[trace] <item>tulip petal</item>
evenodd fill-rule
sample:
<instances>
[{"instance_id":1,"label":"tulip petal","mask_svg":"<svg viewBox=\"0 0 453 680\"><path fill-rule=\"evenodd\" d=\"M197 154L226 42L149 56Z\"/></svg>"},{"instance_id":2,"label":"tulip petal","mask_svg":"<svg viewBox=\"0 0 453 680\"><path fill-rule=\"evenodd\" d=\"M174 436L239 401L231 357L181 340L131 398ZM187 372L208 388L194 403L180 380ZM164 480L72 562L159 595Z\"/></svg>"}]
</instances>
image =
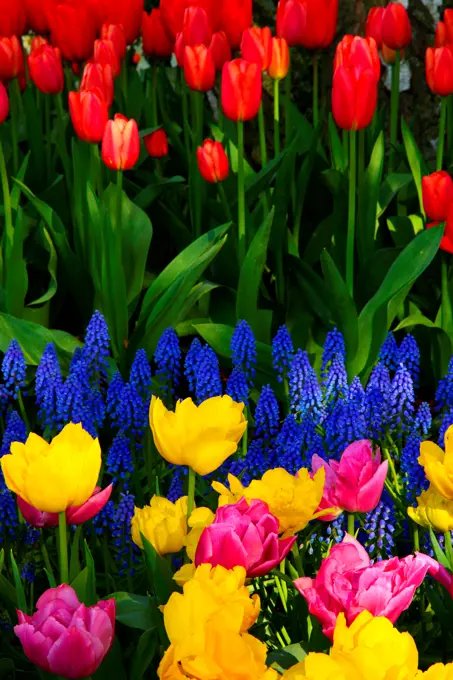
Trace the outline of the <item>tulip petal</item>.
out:
<instances>
[{"instance_id":1,"label":"tulip petal","mask_svg":"<svg viewBox=\"0 0 453 680\"><path fill-rule=\"evenodd\" d=\"M48 655L48 661L50 672L70 679L86 677L94 672L102 657L100 658L96 656L94 640L84 628L78 628L72 627L65 632L53 645Z\"/></svg>"},{"instance_id":2,"label":"tulip petal","mask_svg":"<svg viewBox=\"0 0 453 680\"><path fill-rule=\"evenodd\" d=\"M67 524L78 525L90 520L98 514L108 501L112 493L113 485L111 484L102 491L93 492L92 496L81 506L67 509ZM57 518L57 525L58 523L58 516Z\"/></svg>"},{"instance_id":3,"label":"tulip petal","mask_svg":"<svg viewBox=\"0 0 453 680\"><path fill-rule=\"evenodd\" d=\"M50 671L50 666L48 660L48 656L53 644L52 640L34 629L33 625L29 624L22 624L14 626L14 631L16 635L20 640L25 654L31 663L46 671Z\"/></svg>"}]
</instances>

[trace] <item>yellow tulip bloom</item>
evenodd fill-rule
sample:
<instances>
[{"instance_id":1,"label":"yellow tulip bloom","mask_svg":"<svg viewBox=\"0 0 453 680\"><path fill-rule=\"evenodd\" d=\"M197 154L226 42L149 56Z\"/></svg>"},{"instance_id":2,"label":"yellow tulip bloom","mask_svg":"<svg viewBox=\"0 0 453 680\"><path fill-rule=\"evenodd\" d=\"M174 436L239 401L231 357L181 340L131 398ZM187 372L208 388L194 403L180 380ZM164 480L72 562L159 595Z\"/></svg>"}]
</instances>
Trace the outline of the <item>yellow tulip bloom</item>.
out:
<instances>
[{"instance_id":1,"label":"yellow tulip bloom","mask_svg":"<svg viewBox=\"0 0 453 680\"><path fill-rule=\"evenodd\" d=\"M445 665L441 663L437 663L432 666L425 672L420 671L416 676L416 680L453 680L453 663L449 663Z\"/></svg>"},{"instance_id":2,"label":"yellow tulip bloom","mask_svg":"<svg viewBox=\"0 0 453 680\"><path fill-rule=\"evenodd\" d=\"M145 506L143 509L135 508L131 524L132 539L137 546L143 548L141 533L151 543L159 555L178 552L183 548L188 529L186 517L188 500L186 496L179 499L174 503L163 497L153 496L149 506Z\"/></svg>"},{"instance_id":3,"label":"yellow tulip bloom","mask_svg":"<svg viewBox=\"0 0 453 680\"><path fill-rule=\"evenodd\" d=\"M155 444L160 454L169 462L176 465L187 465L200 475L209 474L221 466L226 459L237 451L238 444L247 426L243 413L244 404L234 402L229 396L215 397L206 400L197 407L190 398L178 402L174 412L167 410L161 400L153 396L150 407L150 424Z\"/></svg>"},{"instance_id":4,"label":"yellow tulip bloom","mask_svg":"<svg viewBox=\"0 0 453 680\"><path fill-rule=\"evenodd\" d=\"M271 513L278 518L283 537L288 537L304 529L315 516L323 494L325 475L325 468L320 468L312 478L307 468L301 468L296 475L292 475L282 468L275 468L265 472L261 480L253 480L248 487L244 487L234 476L228 475L230 490L216 482L212 483L213 488L220 493L219 506L229 503L236 503L241 497L245 497L247 501L258 499L266 502Z\"/></svg>"},{"instance_id":5,"label":"yellow tulip bloom","mask_svg":"<svg viewBox=\"0 0 453 680\"><path fill-rule=\"evenodd\" d=\"M445 446L445 453L438 445L433 442L422 442L420 446L420 456L417 461L423 466L427 478L440 494L449 500L453 500L453 426L450 426L446 432L444 440Z\"/></svg>"},{"instance_id":6,"label":"yellow tulip bloom","mask_svg":"<svg viewBox=\"0 0 453 680\"><path fill-rule=\"evenodd\" d=\"M431 528L435 531L444 533L453 530L453 501L445 499L432 484L427 490L423 491L417 498L417 508L408 508L408 514L413 521L426 528Z\"/></svg>"},{"instance_id":7,"label":"yellow tulip bloom","mask_svg":"<svg viewBox=\"0 0 453 680\"><path fill-rule=\"evenodd\" d=\"M50 444L36 434L30 434L25 443L15 442L11 443L11 453L4 456L1 460L2 469L7 487L21 498L41 512L57 513L64 512L69 508L83 505L91 496L97 484L101 466L101 451L98 439L95 439L78 424L70 423L55 437Z\"/></svg>"},{"instance_id":8,"label":"yellow tulip bloom","mask_svg":"<svg viewBox=\"0 0 453 680\"><path fill-rule=\"evenodd\" d=\"M354 668L344 662L338 662L326 654L320 653L310 653L305 659L289 669L282 675L282 680L362 680L356 673Z\"/></svg>"}]
</instances>

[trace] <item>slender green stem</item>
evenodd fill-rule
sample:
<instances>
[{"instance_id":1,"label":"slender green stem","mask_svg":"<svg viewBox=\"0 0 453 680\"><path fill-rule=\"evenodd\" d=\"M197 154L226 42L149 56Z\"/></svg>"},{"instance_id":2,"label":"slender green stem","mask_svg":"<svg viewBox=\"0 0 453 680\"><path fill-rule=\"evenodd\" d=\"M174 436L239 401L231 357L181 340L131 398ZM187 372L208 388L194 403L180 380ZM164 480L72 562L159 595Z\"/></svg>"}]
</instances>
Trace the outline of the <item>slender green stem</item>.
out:
<instances>
[{"instance_id":1,"label":"slender green stem","mask_svg":"<svg viewBox=\"0 0 453 680\"><path fill-rule=\"evenodd\" d=\"M451 567L453 567L453 549L452 542L451 533L452 532L448 531L444 533L445 541L445 546L447 558Z\"/></svg>"},{"instance_id":2,"label":"slender green stem","mask_svg":"<svg viewBox=\"0 0 453 680\"><path fill-rule=\"evenodd\" d=\"M280 96L279 98L280 91L279 84L280 86L280 81L276 79L274 82L274 153L277 157L280 153Z\"/></svg>"},{"instance_id":3,"label":"slender green stem","mask_svg":"<svg viewBox=\"0 0 453 680\"><path fill-rule=\"evenodd\" d=\"M225 191L223 184L223 182L218 182L217 184L220 197L228 221L232 221L232 216L230 207L226 196Z\"/></svg>"},{"instance_id":4,"label":"slender green stem","mask_svg":"<svg viewBox=\"0 0 453 680\"><path fill-rule=\"evenodd\" d=\"M399 50L396 50L395 55L395 62L392 66L391 104L390 137L389 168L389 174L393 171L394 167L398 128L399 106L400 72L400 55Z\"/></svg>"},{"instance_id":5,"label":"slender green stem","mask_svg":"<svg viewBox=\"0 0 453 680\"><path fill-rule=\"evenodd\" d=\"M314 51L313 60L313 124L316 129L319 121L319 74L318 53Z\"/></svg>"},{"instance_id":6,"label":"slender green stem","mask_svg":"<svg viewBox=\"0 0 453 680\"><path fill-rule=\"evenodd\" d=\"M245 420L247 421L247 426L245 429L242 439L242 456L245 458L248 448L248 411L247 406L244 406L244 410L243 411Z\"/></svg>"},{"instance_id":7,"label":"slender green stem","mask_svg":"<svg viewBox=\"0 0 453 680\"><path fill-rule=\"evenodd\" d=\"M18 393L18 397L19 409L21 413L22 417L23 420L26 426L27 432L31 432L30 424L28 418L23 400L23 398L21 390L19 390Z\"/></svg>"},{"instance_id":8,"label":"slender green stem","mask_svg":"<svg viewBox=\"0 0 453 680\"><path fill-rule=\"evenodd\" d=\"M391 474L396 490L399 491L400 487L399 481L392 455L385 445L382 449L385 458L388 462Z\"/></svg>"},{"instance_id":9,"label":"slender green stem","mask_svg":"<svg viewBox=\"0 0 453 680\"><path fill-rule=\"evenodd\" d=\"M288 146L291 134L290 123L291 92L292 84L292 76L291 59L289 69L287 75L285 79L285 142L286 146Z\"/></svg>"},{"instance_id":10,"label":"slender green stem","mask_svg":"<svg viewBox=\"0 0 453 680\"><path fill-rule=\"evenodd\" d=\"M17 77L11 83L11 94L10 98L11 108L11 128L12 146L13 168L13 174L16 175L19 168L19 122L20 100L20 91Z\"/></svg>"},{"instance_id":11,"label":"slender green stem","mask_svg":"<svg viewBox=\"0 0 453 680\"><path fill-rule=\"evenodd\" d=\"M280 596L280 598L285 612L286 614L288 610L287 605L287 591L285 595L285 592L283 588L283 583L279 576L275 575L275 583Z\"/></svg>"},{"instance_id":12,"label":"slender green stem","mask_svg":"<svg viewBox=\"0 0 453 680\"><path fill-rule=\"evenodd\" d=\"M263 103L261 102L258 115L259 131L259 139L261 162L261 167L264 168L267 164L267 154L266 133Z\"/></svg>"},{"instance_id":13,"label":"slender green stem","mask_svg":"<svg viewBox=\"0 0 453 680\"><path fill-rule=\"evenodd\" d=\"M355 534L355 518L354 513L348 513L347 518L348 533L352 536L356 535Z\"/></svg>"},{"instance_id":14,"label":"slender green stem","mask_svg":"<svg viewBox=\"0 0 453 680\"><path fill-rule=\"evenodd\" d=\"M157 93L158 83L158 66L155 60L153 60L152 69L152 123L153 127L157 127L158 123Z\"/></svg>"},{"instance_id":15,"label":"slender green stem","mask_svg":"<svg viewBox=\"0 0 453 680\"><path fill-rule=\"evenodd\" d=\"M245 208L245 180L244 157L244 129L242 121L238 121L237 125L238 149L238 233L239 255L239 265L242 266L246 252L246 231Z\"/></svg>"},{"instance_id":16,"label":"slender green stem","mask_svg":"<svg viewBox=\"0 0 453 680\"><path fill-rule=\"evenodd\" d=\"M0 139L0 179L2 187L3 199L5 218L5 226L6 244L5 261L13 246L14 234L12 215L11 198L8 177L3 148L3 143Z\"/></svg>"},{"instance_id":17,"label":"slender green stem","mask_svg":"<svg viewBox=\"0 0 453 680\"><path fill-rule=\"evenodd\" d=\"M437 148L437 157L436 170L441 170L443 165L444 145L447 110L448 97L442 97L440 112L439 127L439 132Z\"/></svg>"},{"instance_id":18,"label":"slender green stem","mask_svg":"<svg viewBox=\"0 0 453 680\"><path fill-rule=\"evenodd\" d=\"M66 514L65 511L59 513L59 530L58 534L59 538L59 550L60 572L60 579L61 583L69 583L68 557L67 544Z\"/></svg>"},{"instance_id":19,"label":"slender green stem","mask_svg":"<svg viewBox=\"0 0 453 680\"><path fill-rule=\"evenodd\" d=\"M365 129L363 129L358 131L358 195L360 200L362 194L362 190L365 173Z\"/></svg>"},{"instance_id":20,"label":"slender green stem","mask_svg":"<svg viewBox=\"0 0 453 680\"><path fill-rule=\"evenodd\" d=\"M449 288L448 275L448 264L446 254L442 252L441 257L441 327L448 333L450 330L452 323L452 311Z\"/></svg>"},{"instance_id":21,"label":"slender green stem","mask_svg":"<svg viewBox=\"0 0 453 680\"><path fill-rule=\"evenodd\" d=\"M417 552L420 550L419 533L419 529L418 525L414 521L413 524L413 539L414 551Z\"/></svg>"},{"instance_id":22,"label":"slender green stem","mask_svg":"<svg viewBox=\"0 0 453 680\"><path fill-rule=\"evenodd\" d=\"M45 133L46 155L46 174L47 184L50 185L51 175L51 154L52 150L51 145L51 100L48 94L44 95L45 119Z\"/></svg>"},{"instance_id":23,"label":"slender green stem","mask_svg":"<svg viewBox=\"0 0 453 680\"><path fill-rule=\"evenodd\" d=\"M62 97L61 93L56 95L57 115L57 122L58 132L61 142L61 158L63 166L68 193L71 201L72 193L71 166L71 163L68 152L67 147L65 131L63 122L66 115L64 111Z\"/></svg>"},{"instance_id":24,"label":"slender green stem","mask_svg":"<svg viewBox=\"0 0 453 680\"><path fill-rule=\"evenodd\" d=\"M346 167L348 166L349 160L349 133L347 130L343 130L342 136L343 150L343 154Z\"/></svg>"},{"instance_id":25,"label":"slender green stem","mask_svg":"<svg viewBox=\"0 0 453 680\"><path fill-rule=\"evenodd\" d=\"M190 128L189 123L189 113L188 100L187 87L185 82L184 73L181 69L181 85L182 101L183 119L184 141L185 148L188 167L190 168L191 150Z\"/></svg>"},{"instance_id":26,"label":"slender green stem","mask_svg":"<svg viewBox=\"0 0 453 680\"><path fill-rule=\"evenodd\" d=\"M123 172L118 170L117 175L117 182L116 205L116 231L119 236L121 234L122 218L122 190Z\"/></svg>"},{"instance_id":27,"label":"slender green stem","mask_svg":"<svg viewBox=\"0 0 453 680\"><path fill-rule=\"evenodd\" d=\"M355 233L356 207L356 131L350 130L350 153L349 176L349 195L348 218L347 239L346 262L346 282L349 293L353 298L354 272L354 255Z\"/></svg>"},{"instance_id":28,"label":"slender green stem","mask_svg":"<svg viewBox=\"0 0 453 680\"><path fill-rule=\"evenodd\" d=\"M295 566L299 576L304 576L304 571L302 562L298 545L297 544L297 538L292 547L292 552L294 559Z\"/></svg>"},{"instance_id":29,"label":"slender green stem","mask_svg":"<svg viewBox=\"0 0 453 680\"><path fill-rule=\"evenodd\" d=\"M192 91L193 103L194 120L193 124L195 139L195 149L202 145L203 141L203 92ZM200 176L198 170L196 173L196 181L198 185L195 195L195 237L197 238L201 235L202 227L202 195L200 183Z\"/></svg>"},{"instance_id":30,"label":"slender green stem","mask_svg":"<svg viewBox=\"0 0 453 680\"><path fill-rule=\"evenodd\" d=\"M187 515L187 519L189 519L193 511L195 504L195 495L196 475L195 471L189 467L188 486L188 502Z\"/></svg>"}]
</instances>

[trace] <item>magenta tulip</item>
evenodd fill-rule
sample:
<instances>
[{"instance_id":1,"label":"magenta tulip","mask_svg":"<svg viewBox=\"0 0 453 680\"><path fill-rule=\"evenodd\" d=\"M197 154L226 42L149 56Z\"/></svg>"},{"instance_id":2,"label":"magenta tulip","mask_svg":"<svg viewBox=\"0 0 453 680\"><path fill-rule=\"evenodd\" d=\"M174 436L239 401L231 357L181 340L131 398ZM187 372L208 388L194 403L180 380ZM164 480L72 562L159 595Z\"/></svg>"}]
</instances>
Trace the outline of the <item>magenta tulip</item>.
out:
<instances>
[{"instance_id":1,"label":"magenta tulip","mask_svg":"<svg viewBox=\"0 0 453 680\"><path fill-rule=\"evenodd\" d=\"M279 520L269 512L268 505L261 500L252 500L250 506L243 497L238 503L224 506L217 509L215 519L211 525L204 529L198 544L195 557L195 566L208 562L213 566L220 565L228 569L243 565L249 577L262 576L278 565L285 558L297 538L291 537L279 540Z\"/></svg>"},{"instance_id":2,"label":"magenta tulip","mask_svg":"<svg viewBox=\"0 0 453 680\"><path fill-rule=\"evenodd\" d=\"M17 612L19 624L14 627L14 632L20 640L25 654L31 663L45 671L71 679L85 678L95 672L110 649L114 639L116 604L115 599L109 599L88 607L80 603L72 587L63 584L55 588L49 589L38 599L35 612L31 617L20 611Z\"/></svg>"},{"instance_id":3,"label":"magenta tulip","mask_svg":"<svg viewBox=\"0 0 453 680\"><path fill-rule=\"evenodd\" d=\"M366 551L359 542L347 534L342 542L333 547L328 557L324 559L315 579L305 577L297 579L294 584L307 601L310 613L314 615L321 624L325 635L332 641L337 617L343 611L350 625L362 611L366 610L375 616L384 616L394 623L403 611L410 606L416 590L421 584L428 571L434 572L433 566L434 560L423 555L410 555L401 559L396 557L372 564Z\"/></svg>"},{"instance_id":4,"label":"magenta tulip","mask_svg":"<svg viewBox=\"0 0 453 680\"><path fill-rule=\"evenodd\" d=\"M98 514L106 504L111 496L113 486L112 484L101 491L101 487L96 487L92 495L88 501L81 506L68 508L66 512L66 520L67 524L76 525L82 524L90 520ZM42 512L38 510L18 496L17 501L20 510L23 516L28 523L37 528L52 527L58 526L59 520L58 513L52 513Z\"/></svg>"},{"instance_id":5,"label":"magenta tulip","mask_svg":"<svg viewBox=\"0 0 453 680\"><path fill-rule=\"evenodd\" d=\"M371 444L368 440L360 440L349 445L342 454L340 461L326 461L316 454L312 457L312 470L314 474L323 466L326 473L326 478L323 497L319 509L334 508L333 512L319 518L325 521L332 519L344 510L352 513L357 512L368 512L374 509L379 502L383 490L388 467L388 461L381 462L381 457L379 449L374 456Z\"/></svg>"}]
</instances>

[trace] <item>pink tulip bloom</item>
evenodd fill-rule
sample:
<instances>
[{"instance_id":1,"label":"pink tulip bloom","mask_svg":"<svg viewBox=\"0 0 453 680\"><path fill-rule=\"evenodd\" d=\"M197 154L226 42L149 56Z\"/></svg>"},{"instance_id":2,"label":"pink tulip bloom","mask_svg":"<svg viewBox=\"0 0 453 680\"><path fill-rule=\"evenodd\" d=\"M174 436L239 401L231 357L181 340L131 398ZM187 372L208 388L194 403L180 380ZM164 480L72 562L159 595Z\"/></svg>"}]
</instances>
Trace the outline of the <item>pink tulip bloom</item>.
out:
<instances>
[{"instance_id":1,"label":"pink tulip bloom","mask_svg":"<svg viewBox=\"0 0 453 680\"><path fill-rule=\"evenodd\" d=\"M47 590L37 601L37 611L30 617L21 611L17 611L19 624L14 627L15 633L20 640L25 654L31 663L45 671L71 679L85 678L95 672L110 649L114 639L116 604L114 599L101 601L89 608L80 603L74 590L69 586L65 584Z\"/></svg>"},{"instance_id":2,"label":"pink tulip bloom","mask_svg":"<svg viewBox=\"0 0 453 680\"><path fill-rule=\"evenodd\" d=\"M394 623L402 612L410 606L416 590L421 584L428 571L434 572L434 560L424 555L410 555L402 559L396 557L372 564L367 553L358 541L347 534L343 541L333 547L328 557L323 560L315 579L305 577L297 579L294 583L299 591L307 600L310 613L318 619L326 636L332 641L337 617L339 613L344 612L349 626L362 611L366 610L375 616L384 616Z\"/></svg>"},{"instance_id":3,"label":"pink tulip bloom","mask_svg":"<svg viewBox=\"0 0 453 680\"><path fill-rule=\"evenodd\" d=\"M199 541L195 556L195 566L208 562L213 566L220 565L228 569L243 565L249 577L262 576L278 565L285 558L297 538L291 537L279 540L279 520L269 512L268 504L260 500L252 500L250 506L243 497L238 503L228 505L218 508L213 523L204 529Z\"/></svg>"},{"instance_id":4,"label":"pink tulip bloom","mask_svg":"<svg viewBox=\"0 0 453 680\"><path fill-rule=\"evenodd\" d=\"M105 506L111 496L113 485L110 485L101 491L101 487L96 487L91 497L81 506L68 508L66 512L66 518L67 524L78 525L90 520L99 513L101 509ZM37 528L52 527L58 526L59 520L58 513L53 513L41 512L25 501L21 497L17 496L17 502L20 510L23 516L28 523Z\"/></svg>"},{"instance_id":5,"label":"pink tulip bloom","mask_svg":"<svg viewBox=\"0 0 453 680\"><path fill-rule=\"evenodd\" d=\"M314 474L323 466L325 470L326 476L323 498L318 509L334 508L335 512L319 517L325 521L329 521L345 510L352 513L357 512L368 512L374 509L379 502L383 490L388 468L388 461L381 462L381 456L378 449L374 457L371 444L368 440L360 440L349 445L342 454L340 461L326 461L316 454L312 458L312 470Z\"/></svg>"}]
</instances>

